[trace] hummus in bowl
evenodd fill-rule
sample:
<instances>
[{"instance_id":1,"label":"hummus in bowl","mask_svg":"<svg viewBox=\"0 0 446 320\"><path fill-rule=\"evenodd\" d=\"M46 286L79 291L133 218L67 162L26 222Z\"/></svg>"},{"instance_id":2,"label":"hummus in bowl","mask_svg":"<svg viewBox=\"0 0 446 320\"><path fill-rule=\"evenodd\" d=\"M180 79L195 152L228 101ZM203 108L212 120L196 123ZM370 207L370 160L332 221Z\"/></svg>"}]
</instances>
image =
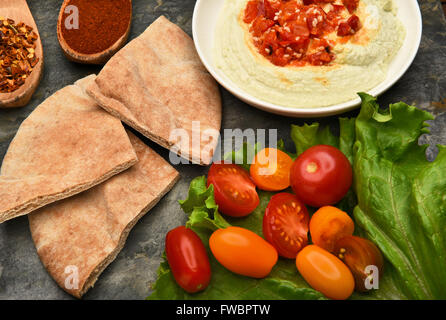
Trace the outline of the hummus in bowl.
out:
<instances>
[{"instance_id":1,"label":"hummus in bowl","mask_svg":"<svg viewBox=\"0 0 446 320\"><path fill-rule=\"evenodd\" d=\"M406 30L396 14L398 9L394 0L288 0L225 0L215 31L213 57L217 72L221 73L248 94L260 100L288 108L315 108L326 107L354 100L357 96L357 92L370 91L386 79L390 64L402 46L406 36ZM318 60L312 56L325 56ZM352 2L355 7L348 7Z\"/></svg>"}]
</instances>

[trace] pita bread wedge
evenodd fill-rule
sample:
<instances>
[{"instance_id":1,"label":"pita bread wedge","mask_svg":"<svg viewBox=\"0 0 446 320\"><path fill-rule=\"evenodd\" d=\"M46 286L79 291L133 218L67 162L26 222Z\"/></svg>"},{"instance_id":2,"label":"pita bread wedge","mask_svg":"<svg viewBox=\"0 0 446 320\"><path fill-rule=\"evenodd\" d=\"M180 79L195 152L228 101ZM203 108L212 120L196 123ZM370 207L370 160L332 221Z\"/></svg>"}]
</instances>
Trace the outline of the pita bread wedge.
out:
<instances>
[{"instance_id":1,"label":"pita bread wedge","mask_svg":"<svg viewBox=\"0 0 446 320\"><path fill-rule=\"evenodd\" d=\"M79 299L96 281L105 268L112 262L123 247L129 233L138 220L156 204L173 186L179 178L178 172L161 157L130 133L130 138L140 161L131 168L99 185L78 195L47 206L29 215L30 230L39 256L45 267L61 288ZM78 286L73 280L73 272L78 274Z\"/></svg>"},{"instance_id":2,"label":"pita bread wedge","mask_svg":"<svg viewBox=\"0 0 446 320\"><path fill-rule=\"evenodd\" d=\"M36 209L48 204L84 191L137 163L137 156L120 121L103 110L84 91L85 84L94 79L93 75L58 91L39 105L21 125L4 158L0 174L0 223L18 216L25 215Z\"/></svg>"},{"instance_id":3,"label":"pita bread wedge","mask_svg":"<svg viewBox=\"0 0 446 320\"><path fill-rule=\"evenodd\" d=\"M221 122L221 98L216 82L206 70L199 58L191 38L177 26L161 16L138 37L129 43L109 60L92 84L87 88L87 92L105 109L150 139L188 159L195 163L206 165L212 162L212 157L217 145Z\"/></svg>"}]
</instances>

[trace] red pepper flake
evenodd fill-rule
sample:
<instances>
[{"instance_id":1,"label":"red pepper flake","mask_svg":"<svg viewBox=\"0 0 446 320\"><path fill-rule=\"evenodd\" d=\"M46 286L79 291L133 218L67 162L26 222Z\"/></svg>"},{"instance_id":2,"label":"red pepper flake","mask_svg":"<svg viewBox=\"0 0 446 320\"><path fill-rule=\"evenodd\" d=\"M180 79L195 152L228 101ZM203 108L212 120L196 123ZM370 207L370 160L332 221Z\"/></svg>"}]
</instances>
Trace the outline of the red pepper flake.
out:
<instances>
[{"instance_id":1,"label":"red pepper flake","mask_svg":"<svg viewBox=\"0 0 446 320\"><path fill-rule=\"evenodd\" d=\"M337 0L250 0L245 9L243 21L248 24L254 45L258 48L259 52L273 64L279 66L298 66L313 65L317 66L328 65L334 61L335 57L333 50L333 41L328 41L328 35L335 33L340 37L350 36L356 33L361 27L360 19L354 14L359 4L359 0L342 0L342 5L334 2ZM351 15L348 19L344 18L347 13Z\"/></svg>"},{"instance_id":2,"label":"red pepper flake","mask_svg":"<svg viewBox=\"0 0 446 320\"><path fill-rule=\"evenodd\" d=\"M9 93L15 91L25 83L25 81L39 61L35 54L36 43L35 42L38 38L32 27L26 25L22 22L16 24L14 20L0 17L0 93Z\"/></svg>"}]
</instances>

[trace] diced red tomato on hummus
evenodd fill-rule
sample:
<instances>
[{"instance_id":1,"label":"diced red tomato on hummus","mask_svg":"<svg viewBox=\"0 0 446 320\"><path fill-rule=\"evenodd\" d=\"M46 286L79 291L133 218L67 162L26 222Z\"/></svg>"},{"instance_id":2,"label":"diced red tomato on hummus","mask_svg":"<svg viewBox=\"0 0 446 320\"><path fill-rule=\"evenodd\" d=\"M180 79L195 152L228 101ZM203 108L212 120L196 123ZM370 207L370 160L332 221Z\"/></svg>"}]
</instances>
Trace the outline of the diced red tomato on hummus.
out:
<instances>
[{"instance_id":1,"label":"diced red tomato on hummus","mask_svg":"<svg viewBox=\"0 0 446 320\"><path fill-rule=\"evenodd\" d=\"M328 41L329 35L333 33L339 37L352 36L362 27L359 17L355 14L360 0L250 0L245 9L243 20L249 27L253 42L261 54L276 66L299 66L312 65L317 66L328 65L336 59L333 49L333 41Z\"/></svg>"},{"instance_id":2,"label":"diced red tomato on hummus","mask_svg":"<svg viewBox=\"0 0 446 320\"><path fill-rule=\"evenodd\" d=\"M351 13L355 12L358 7L359 3L359 0L342 0L342 1L344 5L350 13Z\"/></svg>"},{"instance_id":3,"label":"diced red tomato on hummus","mask_svg":"<svg viewBox=\"0 0 446 320\"><path fill-rule=\"evenodd\" d=\"M355 34L361 27L361 25L359 17L355 15L353 15L345 22L341 22L339 26L337 35L340 36L347 36Z\"/></svg>"}]
</instances>

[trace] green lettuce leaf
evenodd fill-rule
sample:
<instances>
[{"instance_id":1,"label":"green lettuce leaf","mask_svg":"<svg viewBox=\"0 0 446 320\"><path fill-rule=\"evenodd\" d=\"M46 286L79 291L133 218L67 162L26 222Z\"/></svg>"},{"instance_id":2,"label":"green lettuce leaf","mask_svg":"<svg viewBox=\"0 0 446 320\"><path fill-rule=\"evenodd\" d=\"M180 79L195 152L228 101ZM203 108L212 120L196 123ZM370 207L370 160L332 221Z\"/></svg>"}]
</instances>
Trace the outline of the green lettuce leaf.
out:
<instances>
[{"instance_id":1,"label":"green lettuce leaf","mask_svg":"<svg viewBox=\"0 0 446 320\"><path fill-rule=\"evenodd\" d=\"M246 142L244 142L242 146L239 150L230 152L229 153L224 155L224 159L226 160L230 160L231 162L232 163L240 165L244 169L249 171L250 167L250 165L256 154L262 149L263 149L260 143L256 143L255 145L252 145Z\"/></svg>"},{"instance_id":2,"label":"green lettuce leaf","mask_svg":"<svg viewBox=\"0 0 446 320\"><path fill-rule=\"evenodd\" d=\"M317 122L310 125L306 124L302 126L292 125L291 133L291 137L295 144L296 148L297 155L299 155L309 148L313 146L321 144L330 145L335 147L339 147L339 138L334 136L330 130L330 126L325 126L324 128L320 128L320 126Z\"/></svg>"},{"instance_id":3,"label":"green lettuce leaf","mask_svg":"<svg viewBox=\"0 0 446 320\"><path fill-rule=\"evenodd\" d=\"M354 216L356 224L355 233L372 240L382 251L386 259L384 272L380 280L379 289L365 294L354 293L350 299L446 299L446 235L446 147L438 146L439 154L434 162L426 161L426 146L418 146L419 136L428 132L425 121L433 119L430 114L402 103L391 105L388 111L380 110L375 98L365 94L360 94L363 101L360 115L355 119L339 119L339 137L333 135L329 127L321 128L317 123L303 126L292 126L291 136L296 145L296 154L287 153L294 157L315 144L328 144L338 148L352 161L354 172L354 187L337 206ZM220 265L213 257L208 246L208 240L214 230L232 225L247 228L262 236L262 221L264 211L273 193L259 191L260 205L252 214L244 218L223 218L218 212L218 207L215 203L212 186L207 189L205 177L198 177L192 181L187 199L179 203L189 216L187 225L198 234L207 248L213 273L211 283L205 291L192 295L185 293L174 281L165 257L158 270L159 275L149 299L324 299L323 295L309 287L296 269L294 260L281 259L267 278L259 280L235 275ZM242 159L246 169L250 169L244 156L251 146L247 145L230 155ZM283 141L279 141L278 148L285 151Z\"/></svg>"},{"instance_id":4,"label":"green lettuce leaf","mask_svg":"<svg viewBox=\"0 0 446 320\"><path fill-rule=\"evenodd\" d=\"M306 124L302 126L292 125L291 130L291 136L296 148L297 155L299 155L312 146L323 144L333 146L340 149L347 157L352 164L353 160L353 145L355 141L355 118L339 118L340 130L340 134L338 138L332 133L329 126L323 127L322 129L318 123L314 123L310 125ZM277 145L283 146L283 141Z\"/></svg>"},{"instance_id":5,"label":"green lettuce leaf","mask_svg":"<svg viewBox=\"0 0 446 320\"><path fill-rule=\"evenodd\" d=\"M425 121L434 119L429 113L403 103L392 104L387 112L381 112L375 98L365 94L360 94L363 101L361 112L356 121L356 141L354 148L355 191L358 199L358 205L355 209L354 216L356 221L366 233L369 238L379 246L387 260L395 270L397 288L411 299L446 299L446 294L446 158L445 146L439 146L439 154L434 162L426 161L426 146L419 146L418 141L421 135L429 132Z\"/></svg>"},{"instance_id":6,"label":"green lettuce leaf","mask_svg":"<svg viewBox=\"0 0 446 320\"><path fill-rule=\"evenodd\" d=\"M220 228L225 228L231 225L218 213L218 205L215 203L213 185L206 186L206 176L201 176L192 180L189 190L188 199L178 202L183 210L189 217L186 226L189 228L193 227L210 229L214 231Z\"/></svg>"}]
</instances>

